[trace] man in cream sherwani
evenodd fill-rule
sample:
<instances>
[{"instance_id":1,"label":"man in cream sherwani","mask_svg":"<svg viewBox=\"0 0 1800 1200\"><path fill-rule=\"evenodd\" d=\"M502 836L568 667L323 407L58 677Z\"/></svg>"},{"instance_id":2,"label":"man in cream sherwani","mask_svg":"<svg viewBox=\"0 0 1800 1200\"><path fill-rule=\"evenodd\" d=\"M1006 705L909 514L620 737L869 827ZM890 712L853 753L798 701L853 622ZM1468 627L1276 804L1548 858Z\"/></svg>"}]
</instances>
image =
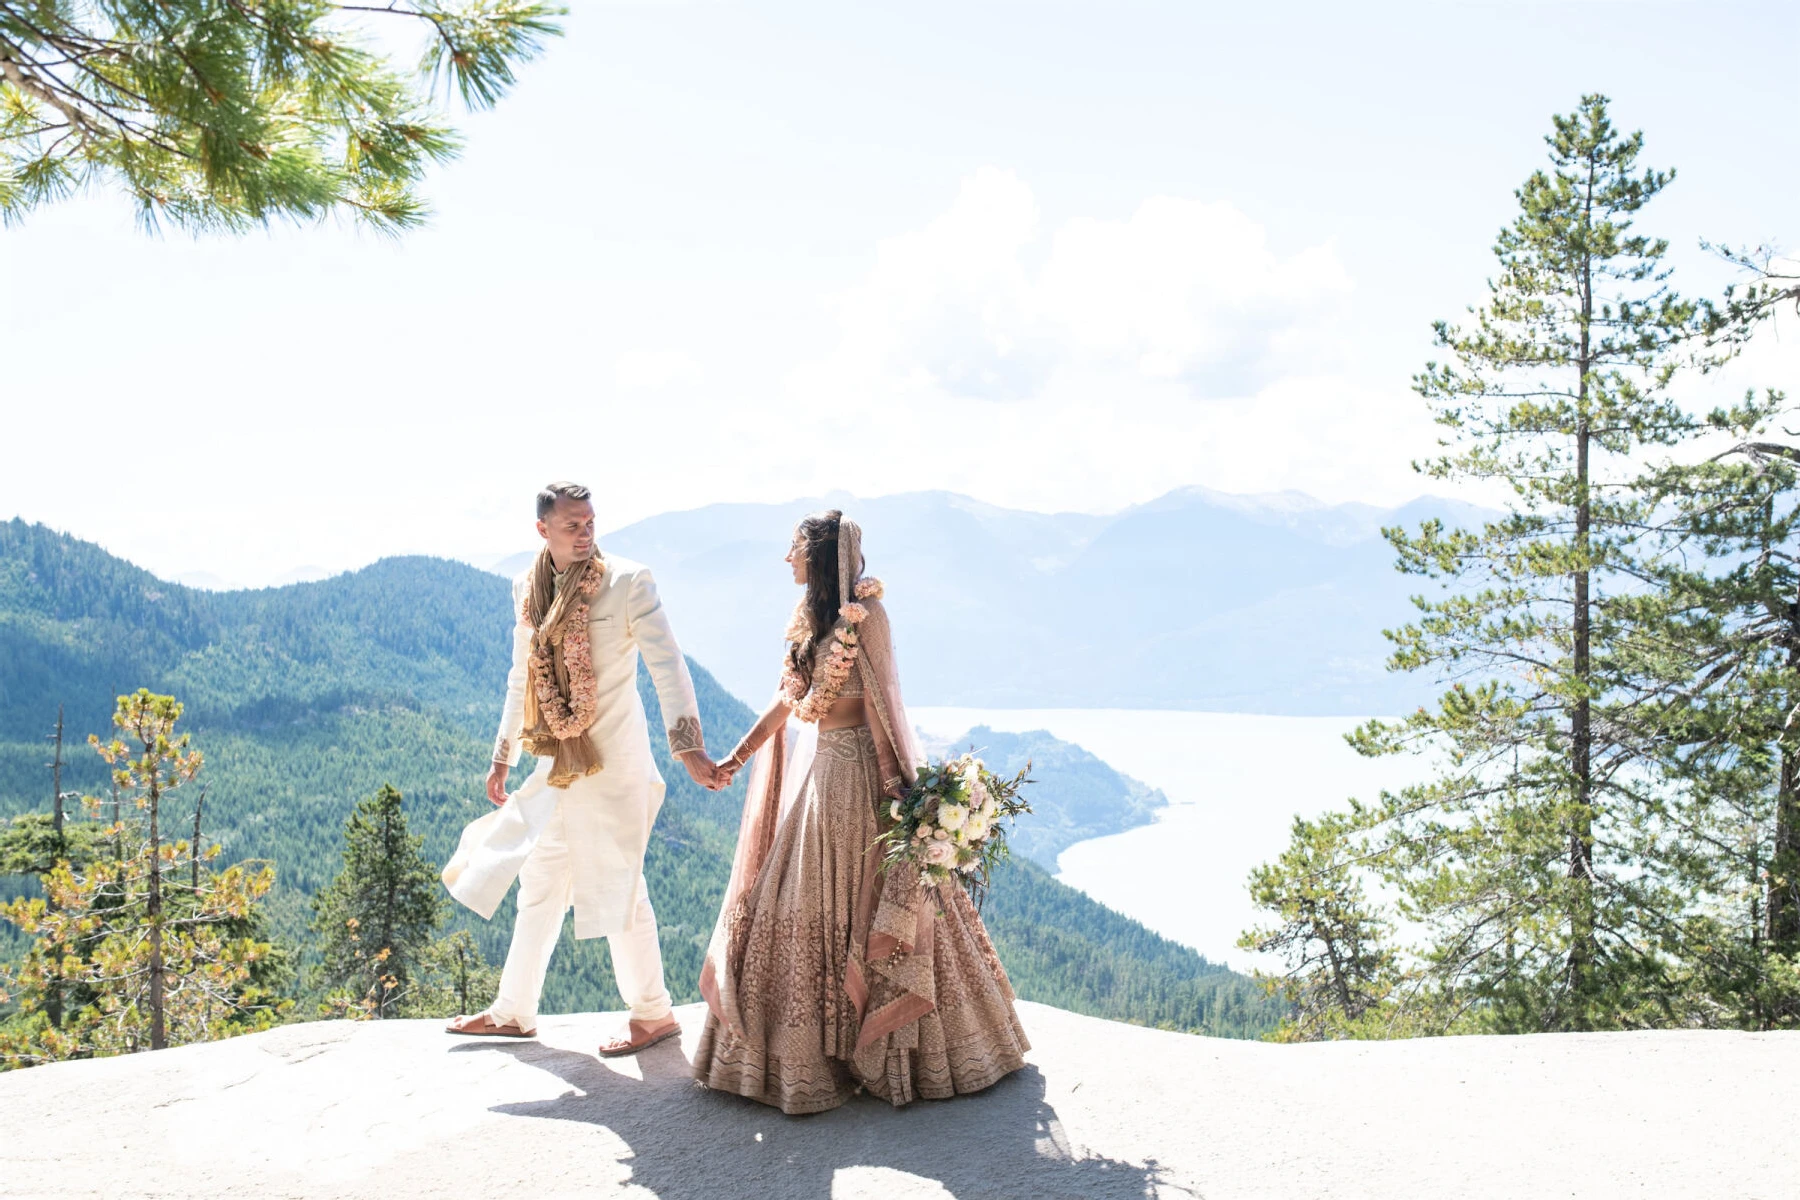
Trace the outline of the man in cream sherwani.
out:
<instances>
[{"instance_id":1,"label":"man in cream sherwani","mask_svg":"<svg viewBox=\"0 0 1800 1200\"><path fill-rule=\"evenodd\" d=\"M602 1055L631 1054L679 1032L664 981L656 921L642 873L644 853L666 789L652 758L646 718L635 684L640 654L657 690L672 752L696 781L713 790L720 786L715 766L705 753L693 684L647 568L623 559L596 555L594 514L587 488L555 482L538 495L538 531L545 541L557 597L565 577L580 577L591 591L586 622L594 682L593 719L578 750L588 774L552 787L552 758L540 752L536 769L510 798L504 791L509 770L520 761L529 687L535 704L545 691L533 677L534 630L529 613L534 567L515 581L513 589L514 644L505 705L487 783L488 798L499 808L468 826L443 878L453 897L488 919L517 877L520 884L515 929L495 1000L485 1012L452 1020L450 1033L533 1037L542 984L568 908L573 907L576 938L608 937L616 980L630 1013L626 1034L600 1047Z\"/></svg>"}]
</instances>

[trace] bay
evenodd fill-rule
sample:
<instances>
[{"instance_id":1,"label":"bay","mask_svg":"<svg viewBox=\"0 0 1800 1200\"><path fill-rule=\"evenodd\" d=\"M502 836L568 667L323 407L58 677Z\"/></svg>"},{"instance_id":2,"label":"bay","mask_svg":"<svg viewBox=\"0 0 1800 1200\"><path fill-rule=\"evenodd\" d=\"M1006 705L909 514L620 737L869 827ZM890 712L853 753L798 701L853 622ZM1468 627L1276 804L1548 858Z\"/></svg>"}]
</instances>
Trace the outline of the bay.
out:
<instances>
[{"instance_id":1,"label":"bay","mask_svg":"<svg viewBox=\"0 0 1800 1200\"><path fill-rule=\"evenodd\" d=\"M1357 755L1343 740L1366 717L1299 717L1159 710L924 707L908 710L913 722L933 737L954 738L981 724L1006 733L1042 730L1087 749L1116 769L1164 792L1170 801L1152 824L1072 845L1059 856L1057 878L1163 935L1238 969L1278 969L1279 963L1236 949L1237 936L1260 919L1245 886L1252 867L1281 853L1294 815L1313 816L1354 796L1372 801L1382 788L1395 789L1423 776L1424 765L1412 757L1371 760Z\"/></svg>"}]
</instances>

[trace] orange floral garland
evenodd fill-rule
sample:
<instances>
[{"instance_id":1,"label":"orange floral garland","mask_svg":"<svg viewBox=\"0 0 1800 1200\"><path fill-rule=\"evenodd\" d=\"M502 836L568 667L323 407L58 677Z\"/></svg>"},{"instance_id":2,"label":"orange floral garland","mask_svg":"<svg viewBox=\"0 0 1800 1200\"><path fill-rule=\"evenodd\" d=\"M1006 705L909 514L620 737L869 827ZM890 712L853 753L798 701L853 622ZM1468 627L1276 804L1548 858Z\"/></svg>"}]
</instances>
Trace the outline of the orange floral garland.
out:
<instances>
[{"instance_id":1,"label":"orange floral garland","mask_svg":"<svg viewBox=\"0 0 1800 1200\"><path fill-rule=\"evenodd\" d=\"M815 670L815 679L804 678L789 665L783 671L781 692L789 704L792 715L803 722L816 723L824 717L838 698L855 665L859 650L858 626L867 618L868 610L859 600L879 597L884 593L880 580L860 579L853 589L854 600L840 607L840 622L833 627L832 639L823 661ZM787 640L797 645L806 635L808 618L803 603L796 609L786 632Z\"/></svg>"}]
</instances>

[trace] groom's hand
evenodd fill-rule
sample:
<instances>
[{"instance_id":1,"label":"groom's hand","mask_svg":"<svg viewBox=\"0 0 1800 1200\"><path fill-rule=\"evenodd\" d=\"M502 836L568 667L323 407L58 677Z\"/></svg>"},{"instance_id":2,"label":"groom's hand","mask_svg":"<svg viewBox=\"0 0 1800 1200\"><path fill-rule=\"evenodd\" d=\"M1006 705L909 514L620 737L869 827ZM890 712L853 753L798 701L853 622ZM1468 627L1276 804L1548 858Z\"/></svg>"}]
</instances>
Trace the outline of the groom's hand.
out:
<instances>
[{"instance_id":1,"label":"groom's hand","mask_svg":"<svg viewBox=\"0 0 1800 1200\"><path fill-rule=\"evenodd\" d=\"M494 805L501 806L506 802L505 786L509 771L509 765L503 762L493 762L486 783L487 796Z\"/></svg>"},{"instance_id":2,"label":"groom's hand","mask_svg":"<svg viewBox=\"0 0 1800 1200\"><path fill-rule=\"evenodd\" d=\"M718 768L702 750L686 751L679 756L684 766L695 782L711 791L716 791L722 786L718 780Z\"/></svg>"}]
</instances>

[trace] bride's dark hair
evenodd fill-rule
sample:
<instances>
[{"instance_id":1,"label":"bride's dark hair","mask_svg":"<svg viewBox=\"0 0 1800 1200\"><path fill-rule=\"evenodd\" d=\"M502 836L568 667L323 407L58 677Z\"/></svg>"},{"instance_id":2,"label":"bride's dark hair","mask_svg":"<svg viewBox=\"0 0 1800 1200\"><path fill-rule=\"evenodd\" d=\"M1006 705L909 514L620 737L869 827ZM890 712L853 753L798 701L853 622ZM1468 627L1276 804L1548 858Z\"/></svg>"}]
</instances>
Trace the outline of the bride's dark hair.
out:
<instances>
[{"instance_id":1,"label":"bride's dark hair","mask_svg":"<svg viewBox=\"0 0 1800 1200\"><path fill-rule=\"evenodd\" d=\"M842 517L841 510L833 509L803 517L796 528L796 539L802 544L806 565L806 589L803 606L808 618L808 633L804 640L789 645L789 665L803 680L811 681L815 647L819 640L827 635L837 621L842 603L839 586L838 555L839 528Z\"/></svg>"}]
</instances>

